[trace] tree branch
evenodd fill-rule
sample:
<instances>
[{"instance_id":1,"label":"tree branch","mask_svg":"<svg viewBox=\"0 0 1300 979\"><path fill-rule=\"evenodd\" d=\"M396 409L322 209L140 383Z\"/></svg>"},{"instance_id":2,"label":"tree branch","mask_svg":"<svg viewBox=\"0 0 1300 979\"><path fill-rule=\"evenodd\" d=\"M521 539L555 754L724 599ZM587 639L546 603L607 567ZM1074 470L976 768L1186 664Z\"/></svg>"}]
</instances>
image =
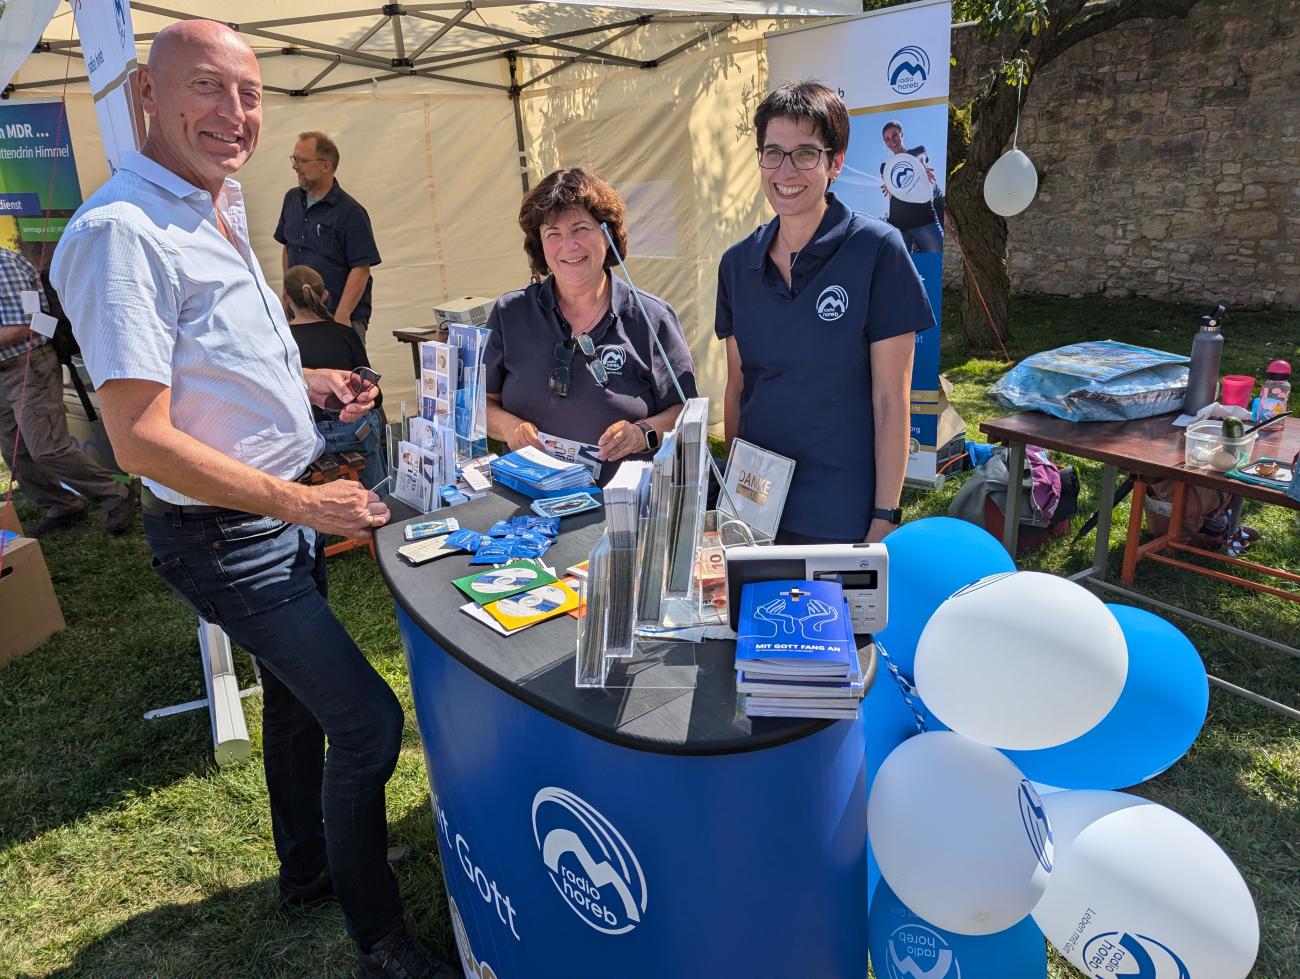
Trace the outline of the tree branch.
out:
<instances>
[{"instance_id":1,"label":"tree branch","mask_svg":"<svg viewBox=\"0 0 1300 979\"><path fill-rule=\"evenodd\" d=\"M1199 0L1102 0L1102 2L1090 3L1084 8L1082 18L1065 23L1061 30L1048 39L1041 50L1037 68L1041 68L1077 44L1129 20L1185 17Z\"/></svg>"}]
</instances>

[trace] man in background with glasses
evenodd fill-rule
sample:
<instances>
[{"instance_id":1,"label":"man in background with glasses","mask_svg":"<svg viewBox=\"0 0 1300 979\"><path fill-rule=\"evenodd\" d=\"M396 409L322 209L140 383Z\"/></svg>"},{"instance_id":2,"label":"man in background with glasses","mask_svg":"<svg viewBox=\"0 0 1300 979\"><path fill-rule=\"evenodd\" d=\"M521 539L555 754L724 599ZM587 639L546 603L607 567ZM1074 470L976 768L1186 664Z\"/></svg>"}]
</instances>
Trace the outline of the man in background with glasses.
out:
<instances>
[{"instance_id":1,"label":"man in background with glasses","mask_svg":"<svg viewBox=\"0 0 1300 979\"><path fill-rule=\"evenodd\" d=\"M251 248L242 191L232 177L255 152L262 118L261 74L254 53L233 30L210 20L173 23L157 35L141 75L140 98L150 124L143 152L126 154L117 173L76 212L56 252L52 273L101 401L104 421L119 463L144 478L144 527L158 573L197 614L220 627L260 662L263 688L263 755L279 874L280 907L286 911L311 908L337 896L364 975L446 979L459 974L431 956L409 929L387 855L386 787L400 752L404 713L396 697L335 617L328 603L323 534L363 538L388 521L389 511L376 495L348 479L310 486L297 481L323 447L310 411L337 398L341 420L356 421L371 409L377 390L343 370L304 370L278 296L266 281Z\"/></svg>"},{"instance_id":2,"label":"man in background with glasses","mask_svg":"<svg viewBox=\"0 0 1300 979\"><path fill-rule=\"evenodd\" d=\"M324 133L312 131L301 133L289 160L297 178L297 186L286 193L274 238L284 246L282 273L299 264L309 265L323 277L330 299L327 305L336 322L354 328L364 343L372 311L371 267L381 262L368 214L363 206L341 188L335 176L341 158L336 143Z\"/></svg>"}]
</instances>

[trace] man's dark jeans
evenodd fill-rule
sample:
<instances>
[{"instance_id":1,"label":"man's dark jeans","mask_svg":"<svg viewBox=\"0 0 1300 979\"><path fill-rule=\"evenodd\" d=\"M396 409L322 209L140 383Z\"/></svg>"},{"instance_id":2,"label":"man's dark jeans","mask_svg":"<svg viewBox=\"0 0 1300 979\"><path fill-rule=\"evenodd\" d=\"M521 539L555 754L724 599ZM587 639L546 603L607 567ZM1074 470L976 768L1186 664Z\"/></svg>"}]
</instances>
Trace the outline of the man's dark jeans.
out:
<instances>
[{"instance_id":1,"label":"man's dark jeans","mask_svg":"<svg viewBox=\"0 0 1300 979\"><path fill-rule=\"evenodd\" d=\"M210 514L145 514L144 525L157 572L198 615L222 627L233 641L255 656L261 666L264 697L263 755L282 887L305 892L328 871L353 938L367 949L401 922L402 910L396 882L386 862L387 836L385 785L394 770L401 743L403 712L395 695L369 663L328 607L324 548L315 531L267 517L225 510Z\"/></svg>"}]
</instances>

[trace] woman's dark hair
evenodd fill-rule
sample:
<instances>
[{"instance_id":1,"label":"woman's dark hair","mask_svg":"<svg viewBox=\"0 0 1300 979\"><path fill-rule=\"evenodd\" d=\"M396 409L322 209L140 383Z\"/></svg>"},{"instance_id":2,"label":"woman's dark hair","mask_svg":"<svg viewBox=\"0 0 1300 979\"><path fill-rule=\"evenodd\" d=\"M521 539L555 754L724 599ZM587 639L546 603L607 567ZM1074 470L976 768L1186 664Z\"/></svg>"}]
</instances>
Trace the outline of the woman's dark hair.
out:
<instances>
[{"instance_id":1,"label":"woman's dark hair","mask_svg":"<svg viewBox=\"0 0 1300 979\"><path fill-rule=\"evenodd\" d=\"M627 256L627 233L623 222L626 206L617 191L595 171L580 167L553 171L524 197L519 214L519 224L524 233L524 249L532 271L541 276L550 272L543 250L540 231L543 224L552 224L561 214L580 209L588 211L598 224L606 223L620 255ZM617 261L612 251L607 249L603 267L612 267Z\"/></svg>"},{"instance_id":2,"label":"woman's dark hair","mask_svg":"<svg viewBox=\"0 0 1300 979\"><path fill-rule=\"evenodd\" d=\"M768 122L776 117L811 123L832 154L846 151L849 140L849 118L847 108L842 99L831 89L817 82L785 83L769 94L756 109L754 120L759 150L765 145Z\"/></svg>"},{"instance_id":3,"label":"woman's dark hair","mask_svg":"<svg viewBox=\"0 0 1300 979\"><path fill-rule=\"evenodd\" d=\"M287 270L284 279L284 291L296 308L309 310L313 315L325 320L332 320L332 315L325 306L324 298L326 291L322 277L316 270L306 265L296 265Z\"/></svg>"}]
</instances>

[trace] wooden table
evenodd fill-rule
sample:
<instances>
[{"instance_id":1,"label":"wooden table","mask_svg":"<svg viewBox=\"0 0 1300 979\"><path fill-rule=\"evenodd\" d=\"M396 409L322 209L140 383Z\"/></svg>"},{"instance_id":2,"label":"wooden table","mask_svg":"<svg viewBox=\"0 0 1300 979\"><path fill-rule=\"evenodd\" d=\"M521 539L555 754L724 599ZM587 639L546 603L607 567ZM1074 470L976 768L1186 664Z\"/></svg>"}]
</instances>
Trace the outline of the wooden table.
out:
<instances>
[{"instance_id":1,"label":"wooden table","mask_svg":"<svg viewBox=\"0 0 1300 979\"><path fill-rule=\"evenodd\" d=\"M391 332L399 342L410 344L414 373L418 389L421 376L421 368L419 344L428 341L446 341L446 327L434 325L429 327L397 330Z\"/></svg>"},{"instance_id":2,"label":"wooden table","mask_svg":"<svg viewBox=\"0 0 1300 979\"><path fill-rule=\"evenodd\" d=\"M1300 503L1275 490L1230 479L1220 473L1184 465L1184 429L1172 426L1175 414L1121 422L1073 423L1035 412L1026 412L981 423L980 429L991 440L1009 445L1008 486L1003 543L1015 557L1020 513L1019 474L1023 471L1025 447L1028 443L1103 464L1099 491L1097 537L1092 566L1072 578L1300 658L1299 649L1152 598L1105 580L1111 524L1118 472L1122 470L1136 477L1121 573L1122 585L1132 586L1140 561L1152 560L1299 603L1299 593L1245 579L1238 575L1180 560L1179 555L1196 555L1237 570L1256 572L1290 584L1300 584L1300 575L1191 546L1181 531L1188 487L1197 487L1299 510ZM1140 541L1145 497L1150 483L1167 479L1176 483L1168 532L1144 544ZM1286 418L1282 432L1259 434L1252 458L1268 456L1289 462L1300 449L1300 419ZM1300 720L1300 711L1212 677L1215 684Z\"/></svg>"}]
</instances>

